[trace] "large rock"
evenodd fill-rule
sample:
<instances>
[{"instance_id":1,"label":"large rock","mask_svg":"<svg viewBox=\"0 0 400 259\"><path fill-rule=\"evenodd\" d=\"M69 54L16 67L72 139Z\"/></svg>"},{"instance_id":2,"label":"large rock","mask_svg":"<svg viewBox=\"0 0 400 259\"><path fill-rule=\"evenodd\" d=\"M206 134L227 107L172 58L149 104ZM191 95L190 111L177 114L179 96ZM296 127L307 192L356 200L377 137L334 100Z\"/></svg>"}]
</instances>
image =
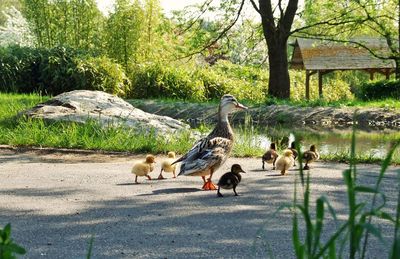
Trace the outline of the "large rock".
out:
<instances>
[{"instance_id":1,"label":"large rock","mask_svg":"<svg viewBox=\"0 0 400 259\"><path fill-rule=\"evenodd\" d=\"M175 132L176 130L189 129L188 125L179 121L166 116L155 115L136 108L122 99L104 92L98 91L77 90L58 95L53 98L22 113L29 117L55 121L70 121L84 123L89 119L97 121L104 126L116 126L123 125L135 128L141 130L150 131L154 129L159 133Z\"/></svg>"}]
</instances>

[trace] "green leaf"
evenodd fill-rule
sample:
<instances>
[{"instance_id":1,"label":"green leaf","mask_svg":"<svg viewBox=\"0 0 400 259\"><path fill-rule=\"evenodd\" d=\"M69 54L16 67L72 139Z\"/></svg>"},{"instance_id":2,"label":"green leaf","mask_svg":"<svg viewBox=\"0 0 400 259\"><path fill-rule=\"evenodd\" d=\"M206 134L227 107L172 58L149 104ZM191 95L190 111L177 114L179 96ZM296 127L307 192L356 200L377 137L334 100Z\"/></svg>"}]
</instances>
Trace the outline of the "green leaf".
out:
<instances>
[{"instance_id":1,"label":"green leaf","mask_svg":"<svg viewBox=\"0 0 400 259\"><path fill-rule=\"evenodd\" d=\"M365 186L356 186L354 189L354 191L358 192L367 193L378 193L377 190L376 190L373 188Z\"/></svg>"},{"instance_id":2,"label":"green leaf","mask_svg":"<svg viewBox=\"0 0 400 259\"><path fill-rule=\"evenodd\" d=\"M380 230L370 223L363 223L365 224L361 224L360 226L365 229L370 233L376 237L384 244L385 244L385 242L380 231Z\"/></svg>"}]
</instances>

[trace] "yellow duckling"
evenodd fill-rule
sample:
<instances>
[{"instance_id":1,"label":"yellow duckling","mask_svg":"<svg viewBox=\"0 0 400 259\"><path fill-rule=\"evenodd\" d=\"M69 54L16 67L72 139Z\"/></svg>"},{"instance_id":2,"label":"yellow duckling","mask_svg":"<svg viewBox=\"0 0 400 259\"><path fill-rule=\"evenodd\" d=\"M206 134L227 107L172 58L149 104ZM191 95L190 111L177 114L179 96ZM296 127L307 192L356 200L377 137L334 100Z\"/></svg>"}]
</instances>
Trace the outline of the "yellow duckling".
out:
<instances>
[{"instance_id":1,"label":"yellow duckling","mask_svg":"<svg viewBox=\"0 0 400 259\"><path fill-rule=\"evenodd\" d=\"M276 151L276 144L272 142L270 145L270 149L262 156L262 169L265 170L265 165L264 167L265 162L273 165L273 168L271 169L275 170L275 164L277 157L278 159L278 154Z\"/></svg>"},{"instance_id":2,"label":"yellow duckling","mask_svg":"<svg viewBox=\"0 0 400 259\"><path fill-rule=\"evenodd\" d=\"M281 175L285 175L290 168L293 167L294 163L293 153L290 149L286 149L285 151L284 149L284 154L281 156L279 156L276 162L276 169L281 171Z\"/></svg>"},{"instance_id":3,"label":"yellow duckling","mask_svg":"<svg viewBox=\"0 0 400 259\"><path fill-rule=\"evenodd\" d=\"M175 163L173 166L172 163L174 162L175 158L175 152L170 151L169 153L168 151L168 158L161 163L161 171L159 177L158 175L158 179L165 179L162 174L163 171L171 173L172 171L173 175L173 178L176 178L176 172L175 174L176 167Z\"/></svg>"},{"instance_id":4,"label":"yellow duckling","mask_svg":"<svg viewBox=\"0 0 400 259\"><path fill-rule=\"evenodd\" d=\"M308 170L310 169L308 165L309 164L319 159L320 157L319 153L318 153L315 145L311 145L310 148L310 150L304 152L303 154L303 158L305 162L304 170Z\"/></svg>"},{"instance_id":5,"label":"yellow duckling","mask_svg":"<svg viewBox=\"0 0 400 259\"><path fill-rule=\"evenodd\" d=\"M152 155L148 155L147 154L146 159L144 162L139 162L134 165L131 172L136 175L135 179L135 183L138 184L137 178L139 177L137 176L146 176L150 181L151 179L151 178L148 174L154 170L155 157Z\"/></svg>"}]
</instances>

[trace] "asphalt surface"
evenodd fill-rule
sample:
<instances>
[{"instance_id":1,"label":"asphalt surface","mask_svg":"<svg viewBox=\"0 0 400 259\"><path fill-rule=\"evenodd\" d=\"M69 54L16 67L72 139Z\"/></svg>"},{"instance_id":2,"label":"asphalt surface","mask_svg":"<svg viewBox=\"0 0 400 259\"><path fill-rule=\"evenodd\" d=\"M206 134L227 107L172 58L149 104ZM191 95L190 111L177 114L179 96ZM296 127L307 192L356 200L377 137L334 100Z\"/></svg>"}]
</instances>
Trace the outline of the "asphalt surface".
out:
<instances>
[{"instance_id":1,"label":"asphalt surface","mask_svg":"<svg viewBox=\"0 0 400 259\"><path fill-rule=\"evenodd\" d=\"M235 163L239 163L246 172L237 190L240 196L234 197L232 190L223 190L224 197L218 198L215 191L201 191L202 181L200 177L180 177L172 179L172 174L165 174L169 179L150 181L143 177L138 179L141 184L134 184L134 178L130 171L133 163L144 156L123 156L57 153L45 154L38 152L17 152L10 150L0 150L0 227L11 222L14 241L26 248L28 252L23 258L86 258L90 237L94 237L92 258L265 258L272 254L277 258L294 258L292 240L292 218L288 209L275 213L281 206L292 202L296 170L291 170L288 175L282 176L275 170L261 171L261 160L257 158L232 158L215 174L214 182ZM311 166L312 202L320 195L325 195L336 210L339 221L336 225L327 211L323 239L327 238L347 217L347 199L341 172L349 167L345 164L318 162ZM371 236L367 258L387 258L393 231L392 225L383 220L373 221L381 230L385 244ZM390 167L381 187L386 196L386 211L394 217L398 189L396 176L400 171L400 167ZM368 186L374 186L379 165L359 165L358 183ZM160 170L160 162L165 157L157 156L158 163L151 176L156 178ZM371 195L363 195L360 200L371 201ZM300 221L300 228L304 230L304 221Z\"/></svg>"}]
</instances>

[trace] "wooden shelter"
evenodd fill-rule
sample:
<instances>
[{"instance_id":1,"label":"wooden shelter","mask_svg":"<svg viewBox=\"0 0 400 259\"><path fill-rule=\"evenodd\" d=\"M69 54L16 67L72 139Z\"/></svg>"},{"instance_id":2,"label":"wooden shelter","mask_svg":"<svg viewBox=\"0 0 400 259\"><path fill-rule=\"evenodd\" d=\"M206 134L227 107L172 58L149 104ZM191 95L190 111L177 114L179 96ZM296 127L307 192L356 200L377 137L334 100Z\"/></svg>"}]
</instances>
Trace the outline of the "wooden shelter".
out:
<instances>
[{"instance_id":1,"label":"wooden shelter","mask_svg":"<svg viewBox=\"0 0 400 259\"><path fill-rule=\"evenodd\" d=\"M338 70L342 71L349 70L361 70L370 74L370 79L373 79L375 73L383 73L388 79L390 74L394 72L395 64L393 60L386 60L380 59L374 56L365 48L349 43L348 44L310 39L297 38L294 44L294 48L291 60L290 67L294 69L304 69L306 72L306 100L310 97L309 90L310 80L310 76L317 73L318 77L319 95L323 97L322 84L322 76L330 72ZM380 55L387 56L390 51L385 39L375 38L359 38L352 41L359 42Z\"/></svg>"}]
</instances>

